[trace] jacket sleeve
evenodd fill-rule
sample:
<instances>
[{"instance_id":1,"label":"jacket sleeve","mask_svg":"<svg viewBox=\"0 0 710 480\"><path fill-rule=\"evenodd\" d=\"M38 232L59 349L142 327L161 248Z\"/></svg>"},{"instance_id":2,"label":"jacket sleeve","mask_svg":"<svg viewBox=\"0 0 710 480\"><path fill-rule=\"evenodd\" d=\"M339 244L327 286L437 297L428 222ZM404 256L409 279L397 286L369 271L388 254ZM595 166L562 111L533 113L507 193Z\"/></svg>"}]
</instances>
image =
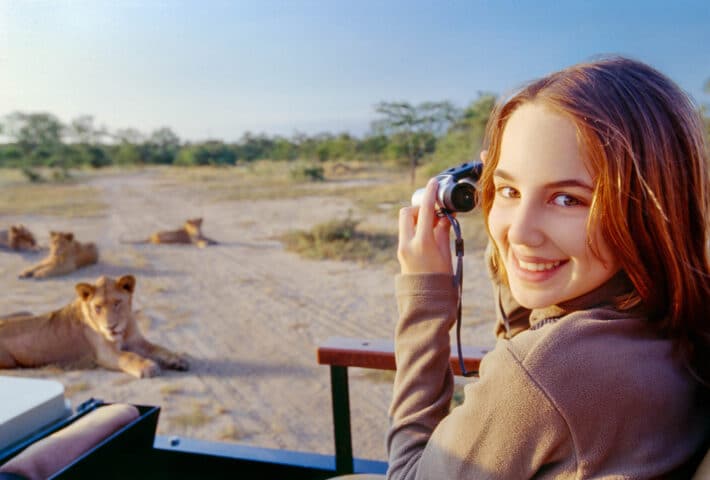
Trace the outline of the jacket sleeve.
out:
<instances>
[{"instance_id":1,"label":"jacket sleeve","mask_svg":"<svg viewBox=\"0 0 710 480\"><path fill-rule=\"evenodd\" d=\"M448 413L453 389L453 376L449 366L450 344L449 330L454 321L456 297L452 276L446 275L402 275L397 278L396 287L400 317L395 334L395 350L397 365L387 440L389 459L388 479L433 479L530 478L545 464L570 455L565 449L571 444L566 424L553 405L508 347L510 342L503 340L482 361L479 380L466 386L464 403Z\"/></svg>"}]
</instances>

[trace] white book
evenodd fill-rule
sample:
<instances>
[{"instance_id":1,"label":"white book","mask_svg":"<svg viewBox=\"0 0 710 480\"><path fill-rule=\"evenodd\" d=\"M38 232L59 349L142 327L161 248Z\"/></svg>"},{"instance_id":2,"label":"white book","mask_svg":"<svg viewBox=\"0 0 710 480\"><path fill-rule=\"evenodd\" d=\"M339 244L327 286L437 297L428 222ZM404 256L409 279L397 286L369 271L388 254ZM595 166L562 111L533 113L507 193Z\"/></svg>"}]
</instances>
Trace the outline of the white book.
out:
<instances>
[{"instance_id":1,"label":"white book","mask_svg":"<svg viewBox=\"0 0 710 480\"><path fill-rule=\"evenodd\" d=\"M60 382L53 380L0 376L0 451L71 415L71 408L64 395L64 387Z\"/></svg>"}]
</instances>

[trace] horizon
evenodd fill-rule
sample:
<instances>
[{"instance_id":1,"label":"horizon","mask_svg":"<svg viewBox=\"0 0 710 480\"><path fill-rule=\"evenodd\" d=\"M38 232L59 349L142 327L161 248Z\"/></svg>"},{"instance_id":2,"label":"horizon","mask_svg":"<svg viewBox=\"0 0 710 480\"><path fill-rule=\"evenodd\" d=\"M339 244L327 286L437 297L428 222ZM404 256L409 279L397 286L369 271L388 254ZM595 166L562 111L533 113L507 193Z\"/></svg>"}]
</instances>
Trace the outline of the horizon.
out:
<instances>
[{"instance_id":1,"label":"horizon","mask_svg":"<svg viewBox=\"0 0 710 480\"><path fill-rule=\"evenodd\" d=\"M450 1L435 5L422 1L361 2L329 1L199 2L193 1L155 2L67 1L63 2L11 0L0 4L0 119L15 111L26 113L48 112L67 123L81 115L93 116L96 125L114 131L132 127L145 134L167 126L185 142L212 140L236 143L246 132L291 138L296 134L345 133L362 138L377 117L373 106L380 101L448 101L463 109L485 92L504 96L528 81L564 67L605 54L621 54L649 63L678 83L700 106L710 99L703 89L710 76L710 3L691 0L670 6L658 0L644 3L642 10L635 2L602 2L555 5L551 2L478 2Z\"/></svg>"}]
</instances>

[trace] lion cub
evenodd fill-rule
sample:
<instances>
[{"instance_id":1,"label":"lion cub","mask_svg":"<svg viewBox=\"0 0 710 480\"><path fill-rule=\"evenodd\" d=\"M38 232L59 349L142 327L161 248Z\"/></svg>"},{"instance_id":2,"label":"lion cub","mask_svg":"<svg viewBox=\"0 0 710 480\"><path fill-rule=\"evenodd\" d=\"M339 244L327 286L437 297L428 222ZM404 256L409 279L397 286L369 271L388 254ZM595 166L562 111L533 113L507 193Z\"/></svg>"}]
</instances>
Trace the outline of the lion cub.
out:
<instances>
[{"instance_id":1,"label":"lion cub","mask_svg":"<svg viewBox=\"0 0 710 480\"><path fill-rule=\"evenodd\" d=\"M50 243L48 256L35 265L24 270L19 276L21 278L30 278L28 277L40 278L67 274L85 266L93 264L98 261L98 251L95 243L81 243L75 240L73 233L57 232L50 232Z\"/></svg>"},{"instance_id":2,"label":"lion cub","mask_svg":"<svg viewBox=\"0 0 710 480\"><path fill-rule=\"evenodd\" d=\"M158 244L194 244L201 248L210 245L214 245L218 242L204 236L201 230L203 218L194 218L186 220L181 229L166 231L161 231L154 233L146 240L130 242L122 242L137 244L145 243Z\"/></svg>"},{"instance_id":3,"label":"lion cub","mask_svg":"<svg viewBox=\"0 0 710 480\"><path fill-rule=\"evenodd\" d=\"M180 356L158 345L151 343L142 336L132 310L132 299L135 286L135 278L129 274L116 279L102 276L94 284L80 283L75 286L77 297L72 303L58 310L38 316L13 314L0 318L0 368L36 367L54 363L71 363L88 359L105 368L123 371L139 378L156 376L161 371L159 366L177 370L188 370L188 362Z\"/></svg>"},{"instance_id":4,"label":"lion cub","mask_svg":"<svg viewBox=\"0 0 710 480\"><path fill-rule=\"evenodd\" d=\"M39 250L39 249L34 236L24 225L11 225L9 230L0 230L0 246L18 251L24 250L35 251Z\"/></svg>"}]
</instances>

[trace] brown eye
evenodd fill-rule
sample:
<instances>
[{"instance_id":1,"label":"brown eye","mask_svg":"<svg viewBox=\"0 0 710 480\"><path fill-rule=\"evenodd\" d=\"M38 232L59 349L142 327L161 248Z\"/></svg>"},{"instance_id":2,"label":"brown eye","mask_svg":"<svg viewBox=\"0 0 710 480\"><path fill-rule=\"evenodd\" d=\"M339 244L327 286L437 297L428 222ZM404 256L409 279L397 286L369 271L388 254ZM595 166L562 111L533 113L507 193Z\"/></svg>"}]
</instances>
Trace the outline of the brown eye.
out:
<instances>
[{"instance_id":1,"label":"brown eye","mask_svg":"<svg viewBox=\"0 0 710 480\"><path fill-rule=\"evenodd\" d=\"M96 314L100 314L102 309L102 307L98 305L94 306L94 307Z\"/></svg>"}]
</instances>

